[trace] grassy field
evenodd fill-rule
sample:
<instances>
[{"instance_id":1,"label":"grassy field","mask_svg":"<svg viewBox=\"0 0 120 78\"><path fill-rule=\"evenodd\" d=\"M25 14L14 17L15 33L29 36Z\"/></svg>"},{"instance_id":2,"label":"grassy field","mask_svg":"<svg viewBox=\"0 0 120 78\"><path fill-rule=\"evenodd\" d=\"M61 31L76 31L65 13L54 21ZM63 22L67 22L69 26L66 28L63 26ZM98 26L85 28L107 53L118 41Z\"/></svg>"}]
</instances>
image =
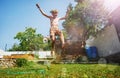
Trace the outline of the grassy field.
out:
<instances>
[{"instance_id":1,"label":"grassy field","mask_svg":"<svg viewBox=\"0 0 120 78\"><path fill-rule=\"evenodd\" d=\"M120 66L116 65L112 65L98 64L52 64L48 66L46 65L39 65L35 64L32 66L25 67L5 68L1 68L0 71L0 78L34 78L32 77L37 78L120 78Z\"/></svg>"}]
</instances>

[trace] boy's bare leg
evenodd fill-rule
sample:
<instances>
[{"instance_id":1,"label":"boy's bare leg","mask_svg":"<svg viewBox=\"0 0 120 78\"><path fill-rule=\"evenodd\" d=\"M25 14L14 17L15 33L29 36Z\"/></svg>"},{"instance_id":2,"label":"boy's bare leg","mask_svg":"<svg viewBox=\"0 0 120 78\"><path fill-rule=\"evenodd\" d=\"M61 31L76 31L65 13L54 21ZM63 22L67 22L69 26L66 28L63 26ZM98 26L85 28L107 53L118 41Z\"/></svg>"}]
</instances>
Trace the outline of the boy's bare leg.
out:
<instances>
[{"instance_id":1,"label":"boy's bare leg","mask_svg":"<svg viewBox=\"0 0 120 78\"><path fill-rule=\"evenodd\" d=\"M55 44L55 37L53 33L51 36L52 43L52 47L51 52L52 56L54 56L54 52Z\"/></svg>"},{"instance_id":2,"label":"boy's bare leg","mask_svg":"<svg viewBox=\"0 0 120 78\"><path fill-rule=\"evenodd\" d=\"M52 48L54 48L55 40L55 36L53 34L51 38L52 42Z\"/></svg>"},{"instance_id":3,"label":"boy's bare leg","mask_svg":"<svg viewBox=\"0 0 120 78\"><path fill-rule=\"evenodd\" d=\"M60 34L60 38L62 43L62 48L64 48L64 43L65 45L64 38L62 31Z\"/></svg>"}]
</instances>

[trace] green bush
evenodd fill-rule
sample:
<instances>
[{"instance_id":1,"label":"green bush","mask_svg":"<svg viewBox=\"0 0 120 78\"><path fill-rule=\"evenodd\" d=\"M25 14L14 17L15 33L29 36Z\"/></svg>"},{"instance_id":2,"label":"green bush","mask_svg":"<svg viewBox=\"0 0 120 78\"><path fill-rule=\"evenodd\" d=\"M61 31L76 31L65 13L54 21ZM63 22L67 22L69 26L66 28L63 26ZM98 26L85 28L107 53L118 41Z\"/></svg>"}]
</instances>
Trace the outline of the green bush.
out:
<instances>
[{"instance_id":1,"label":"green bush","mask_svg":"<svg viewBox=\"0 0 120 78\"><path fill-rule=\"evenodd\" d=\"M75 60L77 62L81 62L82 60L82 56L79 55Z\"/></svg>"},{"instance_id":2,"label":"green bush","mask_svg":"<svg viewBox=\"0 0 120 78\"><path fill-rule=\"evenodd\" d=\"M24 58L20 58L16 59L16 65L19 67L27 66L28 64L28 60Z\"/></svg>"},{"instance_id":3,"label":"green bush","mask_svg":"<svg viewBox=\"0 0 120 78\"><path fill-rule=\"evenodd\" d=\"M88 60L86 56L79 56L74 60L77 62L88 62Z\"/></svg>"}]
</instances>

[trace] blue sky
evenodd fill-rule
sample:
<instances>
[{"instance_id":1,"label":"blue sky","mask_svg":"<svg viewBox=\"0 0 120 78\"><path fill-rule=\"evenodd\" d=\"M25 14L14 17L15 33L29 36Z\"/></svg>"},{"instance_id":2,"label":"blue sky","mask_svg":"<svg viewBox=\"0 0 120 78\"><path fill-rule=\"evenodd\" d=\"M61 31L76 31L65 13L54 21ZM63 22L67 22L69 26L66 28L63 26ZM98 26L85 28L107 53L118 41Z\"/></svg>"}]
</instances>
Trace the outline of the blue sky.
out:
<instances>
[{"instance_id":1,"label":"blue sky","mask_svg":"<svg viewBox=\"0 0 120 78\"><path fill-rule=\"evenodd\" d=\"M19 32L21 32L25 30L25 27L30 27L35 28L37 29L37 33L41 34L45 36L49 35L49 29L50 25L49 23L49 19L45 18L47 17L42 16L39 11L35 5L36 3L40 3L39 4L44 11L45 13L50 15L50 10L53 9L58 9L59 11L59 16L64 16L66 12L68 4L71 3L72 3L74 7L76 3L75 4L74 0L0 0L0 49L1 49L5 50L5 46L7 43L7 49L9 49L14 43L18 43L18 41L14 39L14 36ZM120 6L120 0L105 0L105 5L108 9L112 10L110 9L115 9L119 4ZM63 21L61 21L59 27L61 29L62 29L62 25L61 25Z\"/></svg>"},{"instance_id":2,"label":"blue sky","mask_svg":"<svg viewBox=\"0 0 120 78\"><path fill-rule=\"evenodd\" d=\"M39 4L46 14L50 15L50 10L53 9L58 9L59 11L59 16L64 16L66 12L68 4L71 3L73 4L73 7L76 3L75 4L74 0L0 0L0 49L1 49L5 50L5 46L7 43L7 49L9 49L14 43L18 43L18 41L14 39L14 36L19 32L21 32L25 30L25 27L30 27L35 28L37 29L37 33L42 34L45 36L49 35L49 29L50 25L49 23L49 19L41 15L39 11L35 5L36 3L40 3ZM62 25L61 24L63 21L61 21L59 26L60 29L62 29Z\"/></svg>"}]
</instances>

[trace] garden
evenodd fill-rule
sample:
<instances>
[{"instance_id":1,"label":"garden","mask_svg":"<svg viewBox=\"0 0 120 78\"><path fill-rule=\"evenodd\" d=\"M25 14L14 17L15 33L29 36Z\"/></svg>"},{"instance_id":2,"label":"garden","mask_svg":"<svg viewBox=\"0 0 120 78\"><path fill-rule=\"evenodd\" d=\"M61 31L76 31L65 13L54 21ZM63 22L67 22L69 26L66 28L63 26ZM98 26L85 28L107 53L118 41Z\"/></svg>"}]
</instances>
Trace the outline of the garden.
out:
<instances>
[{"instance_id":1,"label":"garden","mask_svg":"<svg viewBox=\"0 0 120 78\"><path fill-rule=\"evenodd\" d=\"M8 68L0 68L0 78L34 78L32 77L37 78L120 78L120 66L116 64L49 64L51 63L45 64L39 64L32 61L28 61L22 60L22 61L21 63L19 59L16 63L18 64L14 67Z\"/></svg>"}]
</instances>

